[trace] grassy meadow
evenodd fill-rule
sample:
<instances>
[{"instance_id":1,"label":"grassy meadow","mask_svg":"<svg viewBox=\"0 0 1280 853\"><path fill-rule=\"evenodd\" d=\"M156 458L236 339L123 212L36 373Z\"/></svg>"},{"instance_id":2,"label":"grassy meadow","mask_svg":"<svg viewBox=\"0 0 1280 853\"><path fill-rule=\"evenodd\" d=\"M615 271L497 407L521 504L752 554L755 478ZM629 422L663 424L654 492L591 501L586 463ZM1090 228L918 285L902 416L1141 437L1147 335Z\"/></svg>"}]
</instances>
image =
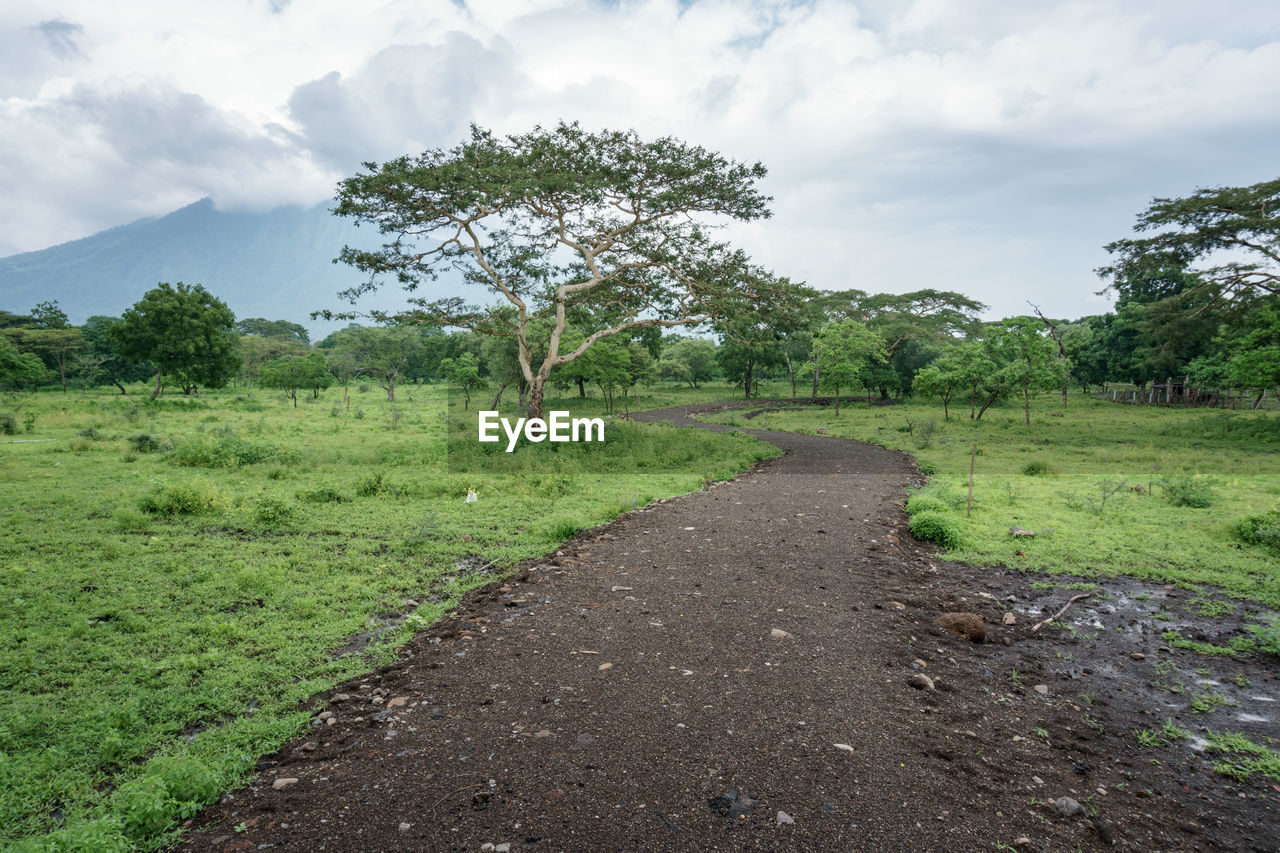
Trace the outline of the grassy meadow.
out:
<instances>
[{"instance_id":1,"label":"grassy meadow","mask_svg":"<svg viewBox=\"0 0 1280 853\"><path fill-rule=\"evenodd\" d=\"M882 406L846 403L838 416L825 407L770 412L748 420L738 411L716 419L750 427L817 432L869 441L911 453L931 480L907 508L943 517L940 525L958 536L944 556L958 561L1082 575L1128 575L1171 582L1215 585L1238 597L1280 609L1280 553L1240 543L1231 528L1244 517L1263 513L1280 504L1280 417L1277 413L1179 409L1114 404L1072 394L1065 410L1059 396L1046 394L1032 401L1032 425L1025 426L1020 402L989 410L980 421L970 420L967 404L953 404L949 421L936 400ZM972 517L965 515L971 453L976 444ZM1014 526L1035 532L1035 538L1014 538L1009 531Z\"/></svg>"},{"instance_id":2,"label":"grassy meadow","mask_svg":"<svg viewBox=\"0 0 1280 853\"><path fill-rule=\"evenodd\" d=\"M474 442L474 414L459 412L441 386L403 386L392 405L378 388L352 391L349 408L339 388L294 406L274 392L231 390L150 400L140 386L124 396L108 390L0 396L0 414L13 413L18 434L0 436L0 593L6 609L0 624L0 848L97 851L157 848L171 838L175 824L242 778L257 758L303 730L310 718L296 702L389 659L412 631L449 611L467 590L491 581L518 560L539 556L578 531L657 498L683 493L732 475L776 451L745 436L692 433L665 426L611 421L604 445L524 445L511 455ZM728 388L689 391L665 387L631 404L649 408L728 395ZM599 399L548 400L548 407L598 415Z\"/></svg>"}]
</instances>

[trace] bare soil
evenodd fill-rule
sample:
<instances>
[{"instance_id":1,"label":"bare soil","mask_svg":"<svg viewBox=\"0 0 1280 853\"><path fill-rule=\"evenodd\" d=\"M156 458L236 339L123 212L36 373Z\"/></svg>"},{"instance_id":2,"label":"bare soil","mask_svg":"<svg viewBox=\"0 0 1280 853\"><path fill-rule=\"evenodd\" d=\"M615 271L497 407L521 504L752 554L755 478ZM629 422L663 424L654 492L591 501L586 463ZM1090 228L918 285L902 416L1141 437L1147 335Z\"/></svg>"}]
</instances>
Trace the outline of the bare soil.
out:
<instances>
[{"instance_id":1,"label":"bare soil","mask_svg":"<svg viewBox=\"0 0 1280 853\"><path fill-rule=\"evenodd\" d=\"M1241 616L1201 619L1188 601L1195 593L1120 578L1067 612L1064 628L1029 629L1076 594L1068 579L940 562L905 530L904 487L923 478L905 454L838 438L748 430L788 451L736 480L627 514L470 596L456 614L418 635L395 663L308 701L318 716L312 731L260 763L261 775L191 821L180 850L394 851L811 850L1276 850L1280 840L1280 788L1257 774L1244 783L1217 775L1195 739L1157 748L1140 746L1135 733L1171 719L1186 730L1242 730L1258 740L1275 735L1280 669L1272 659L1222 660L1167 646L1160 634L1172 628L1216 643L1240 630ZM949 610L979 614L987 627L983 643L954 638L934 623ZM1201 690L1215 690L1232 702L1198 715L1189 705ZM701 406L635 415L691 426ZM1080 802L1085 813L1065 818L1053 805L1062 796ZM935 681L932 691L908 684L921 673Z\"/></svg>"}]
</instances>

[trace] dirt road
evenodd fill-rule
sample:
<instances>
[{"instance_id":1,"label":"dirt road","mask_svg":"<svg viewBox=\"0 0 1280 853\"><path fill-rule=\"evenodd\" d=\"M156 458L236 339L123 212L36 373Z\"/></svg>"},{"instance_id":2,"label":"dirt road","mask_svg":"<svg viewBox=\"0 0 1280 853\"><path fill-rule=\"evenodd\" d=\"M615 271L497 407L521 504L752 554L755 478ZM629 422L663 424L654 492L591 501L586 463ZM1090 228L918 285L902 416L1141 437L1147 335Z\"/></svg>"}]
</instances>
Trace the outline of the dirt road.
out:
<instances>
[{"instance_id":1,"label":"dirt road","mask_svg":"<svg viewBox=\"0 0 1280 853\"><path fill-rule=\"evenodd\" d=\"M731 482L628 514L469 599L457 616L419 635L396 664L316 698L309 704L326 716L307 737L284 746L253 782L196 818L180 849L330 851L868 850L1275 849L1280 819L1269 785L1225 786L1193 754L1155 766L1134 744L1135 725L1158 725L1162 717L1124 704L1125 689L1087 662L1077 639L1029 633L1030 616L1065 601L1063 592L1035 589L1018 573L940 563L905 531L904 486L921 478L906 456L871 445L827 437L759 432L788 453ZM934 624L944 611L974 612L986 620L986 643L955 638ZM1109 669L1141 678L1127 648L1107 647ZM691 408L638 415L688 424ZM1078 802L1085 813L1064 817L1053 802L1063 796ZM933 689L908 682L929 675Z\"/></svg>"}]
</instances>

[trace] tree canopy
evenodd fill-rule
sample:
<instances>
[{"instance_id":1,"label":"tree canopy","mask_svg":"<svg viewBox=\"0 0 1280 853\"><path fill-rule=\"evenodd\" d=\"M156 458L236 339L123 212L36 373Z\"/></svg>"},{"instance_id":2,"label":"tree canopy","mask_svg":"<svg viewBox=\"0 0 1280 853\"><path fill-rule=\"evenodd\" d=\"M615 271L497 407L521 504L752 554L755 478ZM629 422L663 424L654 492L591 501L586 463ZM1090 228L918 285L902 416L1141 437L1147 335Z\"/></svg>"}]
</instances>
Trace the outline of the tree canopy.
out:
<instances>
[{"instance_id":1,"label":"tree canopy","mask_svg":"<svg viewBox=\"0 0 1280 853\"><path fill-rule=\"evenodd\" d=\"M170 375L179 380L187 392L198 386L219 387L232 377L240 364L238 340L234 330L235 317L229 308L200 285L171 284L162 282L143 296L136 304L124 312L121 322L111 328L110 333L122 356L134 362L148 361L157 368L156 384L152 397L160 395L162 376Z\"/></svg>"},{"instance_id":2,"label":"tree canopy","mask_svg":"<svg viewBox=\"0 0 1280 853\"><path fill-rule=\"evenodd\" d=\"M388 241L376 251L345 247L339 259L369 274L367 281L343 294L354 304L389 276L410 292L449 269L515 308L515 315L477 307L460 298L431 299L415 297L402 317L516 338L521 369L530 387L529 415L541 415L544 386L552 370L581 356L595 341L644 327L689 325L769 308L777 281L751 265L744 253L710 236L726 220L750 221L770 216L769 200L755 185L767 173L761 164L744 164L670 137L644 141L633 131L587 132L576 123L501 138L476 126L459 146L365 166L366 171L340 182L335 213L375 224ZM588 313L596 327L572 350L561 345L573 313ZM549 317L543 356L535 362L531 320Z\"/></svg>"}]
</instances>

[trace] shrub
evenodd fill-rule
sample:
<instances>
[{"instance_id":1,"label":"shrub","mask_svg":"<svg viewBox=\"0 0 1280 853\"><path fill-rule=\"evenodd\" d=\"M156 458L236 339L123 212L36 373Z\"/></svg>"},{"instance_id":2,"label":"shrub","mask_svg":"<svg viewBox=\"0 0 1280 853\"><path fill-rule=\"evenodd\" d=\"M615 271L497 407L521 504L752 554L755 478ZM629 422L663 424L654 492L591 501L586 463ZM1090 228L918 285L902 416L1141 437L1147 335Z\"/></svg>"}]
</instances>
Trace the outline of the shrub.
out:
<instances>
[{"instance_id":1,"label":"shrub","mask_svg":"<svg viewBox=\"0 0 1280 853\"><path fill-rule=\"evenodd\" d=\"M1022 467L1022 474L1029 476L1044 476L1056 474L1058 470L1050 463L1043 460L1032 460Z\"/></svg>"},{"instance_id":2,"label":"shrub","mask_svg":"<svg viewBox=\"0 0 1280 853\"><path fill-rule=\"evenodd\" d=\"M954 549L962 543L962 525L958 519L946 513L934 511L925 511L912 516L909 525L911 532L917 539L935 543L947 549Z\"/></svg>"},{"instance_id":3,"label":"shrub","mask_svg":"<svg viewBox=\"0 0 1280 853\"><path fill-rule=\"evenodd\" d=\"M94 426L93 425L81 430L78 434L80 437L95 441L102 440L106 437Z\"/></svg>"},{"instance_id":4,"label":"shrub","mask_svg":"<svg viewBox=\"0 0 1280 853\"><path fill-rule=\"evenodd\" d=\"M1246 626L1246 630L1253 634L1258 650L1280 657L1280 616L1273 616L1264 624L1257 624Z\"/></svg>"},{"instance_id":5,"label":"shrub","mask_svg":"<svg viewBox=\"0 0 1280 853\"><path fill-rule=\"evenodd\" d=\"M1166 500L1177 507L1204 508L1211 506L1215 497L1214 483L1210 478L1196 476L1187 478L1164 478L1161 482Z\"/></svg>"},{"instance_id":6,"label":"shrub","mask_svg":"<svg viewBox=\"0 0 1280 853\"><path fill-rule=\"evenodd\" d=\"M150 520L147 515L131 508L123 508L115 513L113 517L116 529L122 532L143 532L150 528Z\"/></svg>"},{"instance_id":7,"label":"shrub","mask_svg":"<svg viewBox=\"0 0 1280 853\"><path fill-rule=\"evenodd\" d=\"M144 512L161 515L192 515L221 510L225 506L225 502L219 492L212 486L200 483L166 485L139 500L139 508Z\"/></svg>"},{"instance_id":8,"label":"shrub","mask_svg":"<svg viewBox=\"0 0 1280 853\"><path fill-rule=\"evenodd\" d=\"M916 492L908 498L904 511L909 515L914 515L924 512L931 512L946 513L951 507L934 494Z\"/></svg>"},{"instance_id":9,"label":"shrub","mask_svg":"<svg viewBox=\"0 0 1280 853\"><path fill-rule=\"evenodd\" d=\"M142 433L130 437L127 439L134 451L138 453L149 453L158 452L164 449L164 443L157 437L148 433Z\"/></svg>"},{"instance_id":10,"label":"shrub","mask_svg":"<svg viewBox=\"0 0 1280 853\"><path fill-rule=\"evenodd\" d=\"M346 497L335 489L328 487L321 487L311 490L301 491L297 493L297 498L303 502L316 504L331 503L340 503L346 501Z\"/></svg>"},{"instance_id":11,"label":"shrub","mask_svg":"<svg viewBox=\"0 0 1280 853\"><path fill-rule=\"evenodd\" d=\"M36 420L36 415L32 412L26 412L23 417L23 422L24 430L27 434L34 432Z\"/></svg>"},{"instance_id":12,"label":"shrub","mask_svg":"<svg viewBox=\"0 0 1280 853\"><path fill-rule=\"evenodd\" d=\"M380 472L373 472L360 479L357 483L355 491L358 496L363 497L371 497L376 496L382 493L388 488L388 484L385 480L384 475Z\"/></svg>"},{"instance_id":13,"label":"shrub","mask_svg":"<svg viewBox=\"0 0 1280 853\"><path fill-rule=\"evenodd\" d=\"M288 462L297 460L297 454L264 442L251 442L233 434L225 434L214 437L194 437L178 443L170 455L169 460L177 465L189 467L231 467L268 462Z\"/></svg>"},{"instance_id":14,"label":"shrub","mask_svg":"<svg viewBox=\"0 0 1280 853\"><path fill-rule=\"evenodd\" d=\"M17 434L17 421L16 417L13 413L8 412L4 413L0 413L0 434L11 436Z\"/></svg>"},{"instance_id":15,"label":"shrub","mask_svg":"<svg viewBox=\"0 0 1280 853\"><path fill-rule=\"evenodd\" d=\"M1280 554L1280 505L1265 513L1244 517L1233 526L1232 533L1238 540L1248 545L1262 546Z\"/></svg>"},{"instance_id":16,"label":"shrub","mask_svg":"<svg viewBox=\"0 0 1280 853\"><path fill-rule=\"evenodd\" d=\"M254 516L257 522L267 527L274 527L286 522L294 516L295 512L294 506L287 501L276 497L263 495L256 499L254 507Z\"/></svg>"}]
</instances>

